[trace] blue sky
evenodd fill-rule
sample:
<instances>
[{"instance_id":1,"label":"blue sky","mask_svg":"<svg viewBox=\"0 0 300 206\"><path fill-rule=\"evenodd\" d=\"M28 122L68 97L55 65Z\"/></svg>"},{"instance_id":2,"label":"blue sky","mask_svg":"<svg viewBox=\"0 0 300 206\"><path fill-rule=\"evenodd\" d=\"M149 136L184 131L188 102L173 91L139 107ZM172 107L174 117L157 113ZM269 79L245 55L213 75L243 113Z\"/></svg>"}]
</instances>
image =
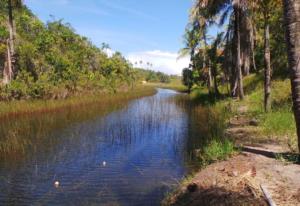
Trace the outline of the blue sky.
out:
<instances>
[{"instance_id":1,"label":"blue sky","mask_svg":"<svg viewBox=\"0 0 300 206\"><path fill-rule=\"evenodd\" d=\"M152 69L174 74L180 74L182 68L188 65L188 58L177 60L177 53L181 47L183 47L182 37L188 18L188 12L192 4L192 0L25 0L25 4L41 19L45 22L50 19L52 14L56 19L64 19L65 22L71 23L76 32L90 38L95 45L100 46L102 42L108 43L113 50L121 51L129 60L133 62L141 60L145 63L149 61L154 65Z\"/></svg>"}]
</instances>

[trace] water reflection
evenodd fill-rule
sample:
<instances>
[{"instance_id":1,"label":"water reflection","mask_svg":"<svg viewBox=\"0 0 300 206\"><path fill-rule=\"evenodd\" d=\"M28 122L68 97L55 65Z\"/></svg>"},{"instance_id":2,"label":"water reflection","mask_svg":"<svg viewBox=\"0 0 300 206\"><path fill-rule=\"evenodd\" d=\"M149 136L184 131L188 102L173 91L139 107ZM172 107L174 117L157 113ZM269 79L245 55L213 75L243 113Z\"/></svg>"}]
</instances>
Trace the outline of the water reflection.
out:
<instances>
[{"instance_id":1,"label":"water reflection","mask_svg":"<svg viewBox=\"0 0 300 206\"><path fill-rule=\"evenodd\" d=\"M143 98L132 102L121 109L106 116L99 115L96 107L86 108L76 112L71 111L45 118L41 117L31 118L27 117L11 124L17 141L30 139L30 143L24 148L26 154L13 161L10 157L2 158L0 164L0 202L5 205L9 204L14 205L99 205L103 204L116 205L158 205L166 192L187 172L186 159L189 153L188 143L193 135L189 136L190 118L186 109L172 100L179 95L175 91L159 89L155 96ZM3 126L0 132L5 138L8 134L7 127ZM21 125L20 129L24 131L31 131L23 135L15 129ZM58 189L53 185L56 180L60 182ZM115 105L122 106L122 102Z\"/></svg>"}]
</instances>

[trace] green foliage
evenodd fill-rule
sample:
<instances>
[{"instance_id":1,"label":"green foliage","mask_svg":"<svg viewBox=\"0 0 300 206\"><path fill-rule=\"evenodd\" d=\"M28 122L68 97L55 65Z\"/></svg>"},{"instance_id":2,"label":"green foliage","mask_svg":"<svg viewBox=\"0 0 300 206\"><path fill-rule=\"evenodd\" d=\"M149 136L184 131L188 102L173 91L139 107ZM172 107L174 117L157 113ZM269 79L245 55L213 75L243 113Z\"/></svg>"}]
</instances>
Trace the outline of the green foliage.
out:
<instances>
[{"instance_id":1,"label":"green foliage","mask_svg":"<svg viewBox=\"0 0 300 206\"><path fill-rule=\"evenodd\" d=\"M187 68L185 68L184 70L183 68L182 75L182 82L188 89L190 91L193 85L194 81L193 77L193 73L192 70L191 70Z\"/></svg>"},{"instance_id":2,"label":"green foliage","mask_svg":"<svg viewBox=\"0 0 300 206\"><path fill-rule=\"evenodd\" d=\"M220 141L214 140L211 141L208 146L205 147L203 152L200 157L208 163L219 160L223 160L225 159L234 152L234 146L232 142L226 139L224 141Z\"/></svg>"},{"instance_id":3,"label":"green foliage","mask_svg":"<svg viewBox=\"0 0 300 206\"><path fill-rule=\"evenodd\" d=\"M132 85L136 79L134 70L129 62L123 57L121 53L117 52L110 58L103 50L98 48L94 45L86 38L76 34L73 28L69 24L59 20L48 21L45 25L39 20L24 6L22 8L13 11L17 34L16 40L17 66L18 72L15 79L8 85L0 86L1 95L0 99L4 100L15 99L42 98L59 98L86 91L90 92L102 90L111 91L115 91L120 87L128 87ZM1 9L0 14L0 68L4 68L6 47L5 42L8 36L8 31L6 23L7 19L6 9Z\"/></svg>"},{"instance_id":4,"label":"green foliage","mask_svg":"<svg viewBox=\"0 0 300 206\"><path fill-rule=\"evenodd\" d=\"M136 75L137 79L153 83L170 83L171 81L171 76L161 72L157 72L152 70L137 68L135 68Z\"/></svg>"}]
</instances>

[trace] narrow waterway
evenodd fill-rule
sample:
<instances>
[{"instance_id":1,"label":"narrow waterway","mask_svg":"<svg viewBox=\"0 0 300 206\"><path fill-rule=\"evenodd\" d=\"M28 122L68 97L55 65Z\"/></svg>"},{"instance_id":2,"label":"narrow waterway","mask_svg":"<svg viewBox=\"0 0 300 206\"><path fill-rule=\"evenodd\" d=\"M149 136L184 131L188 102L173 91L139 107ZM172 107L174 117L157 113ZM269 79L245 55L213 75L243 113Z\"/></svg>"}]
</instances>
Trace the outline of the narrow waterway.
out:
<instances>
[{"instance_id":1,"label":"narrow waterway","mask_svg":"<svg viewBox=\"0 0 300 206\"><path fill-rule=\"evenodd\" d=\"M175 102L174 98L183 95L170 90L158 89L158 94L132 101L124 106L106 115L94 115L91 119L84 118L79 121L68 121L64 118L51 119L51 124L55 123L56 127L47 130L47 121L33 120L24 119L22 124L32 128L26 138L36 139L29 151L25 151L24 156L13 159L6 157L0 159L0 205L155 205L159 205L166 192L173 188L178 182L189 170L189 151L188 138L193 138L189 129L189 116L184 109ZM59 185L54 185L55 181L59 181ZM38 135L44 135L40 140Z\"/></svg>"}]
</instances>

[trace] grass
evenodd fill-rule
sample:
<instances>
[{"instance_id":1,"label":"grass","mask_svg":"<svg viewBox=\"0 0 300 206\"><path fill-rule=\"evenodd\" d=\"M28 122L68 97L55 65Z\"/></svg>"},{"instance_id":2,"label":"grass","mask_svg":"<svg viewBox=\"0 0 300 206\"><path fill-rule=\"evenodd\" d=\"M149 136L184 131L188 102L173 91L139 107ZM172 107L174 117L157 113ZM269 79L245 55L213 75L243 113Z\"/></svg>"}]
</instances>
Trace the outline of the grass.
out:
<instances>
[{"instance_id":1,"label":"grass","mask_svg":"<svg viewBox=\"0 0 300 206\"><path fill-rule=\"evenodd\" d=\"M50 147L47 137L50 132L74 123L92 119L97 117L100 115L104 115L116 109L126 106L130 100L155 94L156 90L151 87L138 87L133 89L135 90L124 92L120 92L116 94L108 94L88 95L80 97L74 97L63 100L59 100L41 101L43 100L29 101L1 102L0 123L0 148L1 158L22 158L26 152L36 150L36 147L42 147L46 145L45 151L49 149ZM54 144L63 140L54 136L49 141Z\"/></svg>"},{"instance_id":2,"label":"grass","mask_svg":"<svg viewBox=\"0 0 300 206\"><path fill-rule=\"evenodd\" d=\"M64 110L67 107L79 107L83 105L102 103L113 101L121 101L127 99L132 99L137 98L143 96L147 96L155 94L155 89L152 87L145 87L139 86L132 89L133 90L119 92L115 94L109 93L89 94L82 96L74 96L66 99L50 100L25 100L4 102L0 102L0 119L5 117L16 116L35 113L45 113Z\"/></svg>"},{"instance_id":3,"label":"grass","mask_svg":"<svg viewBox=\"0 0 300 206\"><path fill-rule=\"evenodd\" d=\"M235 152L234 145L230 140L226 138L225 131L227 127L227 120L230 116L229 111L223 103L217 101L213 104L206 103L202 105L201 100L205 99L210 103L209 99L214 97L209 96L199 93L199 90L195 89L191 94L188 99L188 103L189 124L190 138L194 140L187 142L189 148L191 148L194 152L194 156L193 160L197 161L196 168L200 168L215 161L223 160ZM199 101L199 97L201 98Z\"/></svg>"},{"instance_id":4,"label":"grass","mask_svg":"<svg viewBox=\"0 0 300 206\"><path fill-rule=\"evenodd\" d=\"M179 92L185 92L183 93L187 92L187 87L183 85L180 78L172 78L170 82L171 83L152 83L150 82L146 84L146 85L154 87L162 88L166 89L170 89L175 90Z\"/></svg>"},{"instance_id":5,"label":"grass","mask_svg":"<svg viewBox=\"0 0 300 206\"><path fill-rule=\"evenodd\" d=\"M200 138L205 138L204 142L198 151L197 155L201 162L201 168L216 161L226 159L236 152L234 143L225 137L224 132L227 126L226 122L232 117L236 115L242 115L238 113L238 108L245 105L248 109L244 115L250 118L255 118L259 121L258 134L264 138L272 138L280 144L288 145L293 152L297 150L296 128L292 110L291 93L290 83L288 79L284 80L276 79L272 81L272 110L267 114L263 108L263 97L264 93L263 84L263 74L254 74L244 78L244 90L246 95L244 101L235 100L226 96L227 92L227 85L220 86L221 96L217 97L209 94L207 89L202 87L194 87L190 95L190 99L196 105L194 110L192 111L193 115L199 117L195 120L196 124L196 131ZM282 156L278 156L278 159L283 159L290 162L299 162L299 156L293 153ZM190 179L195 175L190 175L188 179L184 179L179 186L184 186L190 183ZM168 195L164 201L165 205L173 198L176 191ZM204 137L200 135L205 133Z\"/></svg>"},{"instance_id":6,"label":"grass","mask_svg":"<svg viewBox=\"0 0 300 206\"><path fill-rule=\"evenodd\" d=\"M206 163L207 164L220 160L224 160L225 159L234 153L235 149L234 150L234 145L230 140L226 139L222 140L222 141L215 139L211 141L204 149L201 157Z\"/></svg>"},{"instance_id":7,"label":"grass","mask_svg":"<svg viewBox=\"0 0 300 206\"><path fill-rule=\"evenodd\" d=\"M192 98L204 105L218 105L221 107L227 108L231 113L227 119L234 115L239 115L237 111L239 107L246 106L248 109L245 115L251 118L257 119L259 123L259 135L267 138L271 138L281 144L288 145L292 151L296 151L297 149L296 127L294 117L292 110L291 88L289 79L281 80L283 79L273 79L272 82L271 98L272 100L271 111L267 113L264 111L263 102L264 93L263 82L263 74L252 74L244 78L244 90L246 95L243 101L234 100L230 98L226 98L226 93L227 89L226 85L220 87L220 91L223 91L223 95L218 99L213 96L208 94L207 89L203 88L195 88L192 94Z\"/></svg>"}]
</instances>

